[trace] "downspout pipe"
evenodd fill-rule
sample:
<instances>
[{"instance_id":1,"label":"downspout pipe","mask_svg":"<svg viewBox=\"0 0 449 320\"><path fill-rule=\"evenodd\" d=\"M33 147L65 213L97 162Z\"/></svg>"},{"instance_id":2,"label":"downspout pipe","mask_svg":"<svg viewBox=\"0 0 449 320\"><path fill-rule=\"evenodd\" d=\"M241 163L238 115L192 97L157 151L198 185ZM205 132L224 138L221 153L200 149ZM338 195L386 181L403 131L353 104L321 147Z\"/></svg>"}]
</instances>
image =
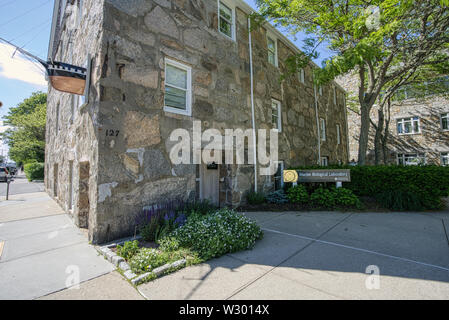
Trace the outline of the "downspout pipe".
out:
<instances>
[{"instance_id":1,"label":"downspout pipe","mask_svg":"<svg viewBox=\"0 0 449 320\"><path fill-rule=\"evenodd\" d=\"M317 139L318 155L317 164L320 165L321 161L321 146L320 127L319 117L318 108L317 87L317 86L315 83L315 81L313 81L314 91L315 112L316 113L317 133Z\"/></svg>"},{"instance_id":2,"label":"downspout pipe","mask_svg":"<svg viewBox=\"0 0 449 320\"><path fill-rule=\"evenodd\" d=\"M253 67L252 43L251 26L251 20L248 16L248 23L249 43L249 47L250 69L250 75L251 97L251 103L252 125L252 132L253 146L254 150L253 151L254 173L254 191L257 192L257 154L256 141L257 143L256 134L255 112L254 103L254 90Z\"/></svg>"}]
</instances>

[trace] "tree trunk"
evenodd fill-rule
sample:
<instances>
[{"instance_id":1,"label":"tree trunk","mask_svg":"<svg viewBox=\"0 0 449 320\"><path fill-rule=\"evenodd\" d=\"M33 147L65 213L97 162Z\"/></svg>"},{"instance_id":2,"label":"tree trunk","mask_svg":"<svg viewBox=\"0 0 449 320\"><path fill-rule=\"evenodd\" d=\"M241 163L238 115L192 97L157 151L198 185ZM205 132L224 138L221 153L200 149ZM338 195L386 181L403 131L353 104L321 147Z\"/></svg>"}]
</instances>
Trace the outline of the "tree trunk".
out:
<instances>
[{"instance_id":1,"label":"tree trunk","mask_svg":"<svg viewBox=\"0 0 449 320\"><path fill-rule=\"evenodd\" d=\"M361 111L360 118L361 122L360 131L359 141L358 160L358 165L366 165L366 159L368 144L369 137L370 121L370 112L371 106L365 103L361 103Z\"/></svg>"},{"instance_id":2,"label":"tree trunk","mask_svg":"<svg viewBox=\"0 0 449 320\"><path fill-rule=\"evenodd\" d=\"M384 124L384 113L382 108L378 108L378 121L377 126L375 129L374 145L375 157L375 165L379 165L381 158L381 154L383 149L382 146L381 141L383 132Z\"/></svg>"},{"instance_id":3,"label":"tree trunk","mask_svg":"<svg viewBox=\"0 0 449 320\"><path fill-rule=\"evenodd\" d=\"M383 164L386 165L388 164L388 147L387 149L389 133L389 127L391 118L390 111L391 105L391 101L389 98L387 101L387 116L385 120L385 125L384 132L382 138L383 161Z\"/></svg>"}]
</instances>

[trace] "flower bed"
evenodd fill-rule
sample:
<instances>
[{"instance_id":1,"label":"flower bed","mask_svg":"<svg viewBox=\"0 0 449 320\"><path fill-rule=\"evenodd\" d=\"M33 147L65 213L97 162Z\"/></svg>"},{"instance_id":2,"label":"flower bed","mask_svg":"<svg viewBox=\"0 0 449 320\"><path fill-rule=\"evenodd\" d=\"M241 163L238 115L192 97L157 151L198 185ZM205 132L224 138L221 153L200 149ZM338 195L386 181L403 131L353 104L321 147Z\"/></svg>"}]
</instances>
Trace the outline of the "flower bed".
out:
<instances>
[{"instance_id":1,"label":"flower bed","mask_svg":"<svg viewBox=\"0 0 449 320\"><path fill-rule=\"evenodd\" d=\"M183 267L199 263L229 253L253 248L257 240L262 238L263 233L258 225L253 221L229 209L214 210L209 213L192 210L181 213L174 209L174 216L158 220L163 225L167 225L169 220L175 221L182 213L186 216L184 224L174 224L172 230L157 238L158 233L152 233L157 237L155 248L150 248L142 245L142 241L128 241L116 247L116 252L126 263L129 267L133 277L131 281L135 284L150 280ZM152 227L154 231L160 229L159 227ZM153 224L150 219L146 223ZM144 225L140 230L146 230Z\"/></svg>"}]
</instances>

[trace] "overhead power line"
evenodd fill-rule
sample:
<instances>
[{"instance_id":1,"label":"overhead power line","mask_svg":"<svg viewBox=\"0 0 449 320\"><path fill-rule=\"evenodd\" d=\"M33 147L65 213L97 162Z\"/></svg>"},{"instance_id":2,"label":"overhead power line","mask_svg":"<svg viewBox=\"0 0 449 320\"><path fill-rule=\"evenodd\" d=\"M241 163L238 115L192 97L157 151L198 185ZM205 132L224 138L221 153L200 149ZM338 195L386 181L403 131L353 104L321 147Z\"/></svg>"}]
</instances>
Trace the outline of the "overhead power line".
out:
<instances>
[{"instance_id":1,"label":"overhead power line","mask_svg":"<svg viewBox=\"0 0 449 320\"><path fill-rule=\"evenodd\" d=\"M52 0L48 0L38 6L34 7L31 9L19 15L12 18L4 23L0 25L0 27L7 25L13 21L14 21L28 14L41 7L42 7L51 1Z\"/></svg>"}]
</instances>

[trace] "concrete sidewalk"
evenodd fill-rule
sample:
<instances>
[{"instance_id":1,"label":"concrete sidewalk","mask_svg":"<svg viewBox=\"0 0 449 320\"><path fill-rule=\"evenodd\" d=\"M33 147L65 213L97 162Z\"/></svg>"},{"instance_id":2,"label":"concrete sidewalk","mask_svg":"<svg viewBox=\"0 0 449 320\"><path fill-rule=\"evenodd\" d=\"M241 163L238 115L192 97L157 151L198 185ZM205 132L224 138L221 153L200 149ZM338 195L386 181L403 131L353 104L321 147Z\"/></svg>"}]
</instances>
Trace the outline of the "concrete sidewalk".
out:
<instances>
[{"instance_id":1,"label":"concrete sidewalk","mask_svg":"<svg viewBox=\"0 0 449 320\"><path fill-rule=\"evenodd\" d=\"M45 193L26 193L12 196L10 201L1 201L0 206L0 241L4 249L0 253L0 299L33 299L44 296L49 299L55 298L66 299L93 299L97 298L112 299L140 299L141 297L135 289L117 275L111 273L115 268L96 252L94 247L89 244L84 233L74 225L69 217L63 213L60 207Z\"/></svg>"},{"instance_id":2,"label":"concrete sidewalk","mask_svg":"<svg viewBox=\"0 0 449 320\"><path fill-rule=\"evenodd\" d=\"M246 214L252 218L256 219L265 231L264 239L258 242L253 250L230 254L203 264L187 268L138 287L139 291L148 299L418 299L449 299L449 246L443 221L449 217L449 213L339 213L335 212L285 213L262 212ZM373 275L373 271L379 271L379 276Z\"/></svg>"}]
</instances>

